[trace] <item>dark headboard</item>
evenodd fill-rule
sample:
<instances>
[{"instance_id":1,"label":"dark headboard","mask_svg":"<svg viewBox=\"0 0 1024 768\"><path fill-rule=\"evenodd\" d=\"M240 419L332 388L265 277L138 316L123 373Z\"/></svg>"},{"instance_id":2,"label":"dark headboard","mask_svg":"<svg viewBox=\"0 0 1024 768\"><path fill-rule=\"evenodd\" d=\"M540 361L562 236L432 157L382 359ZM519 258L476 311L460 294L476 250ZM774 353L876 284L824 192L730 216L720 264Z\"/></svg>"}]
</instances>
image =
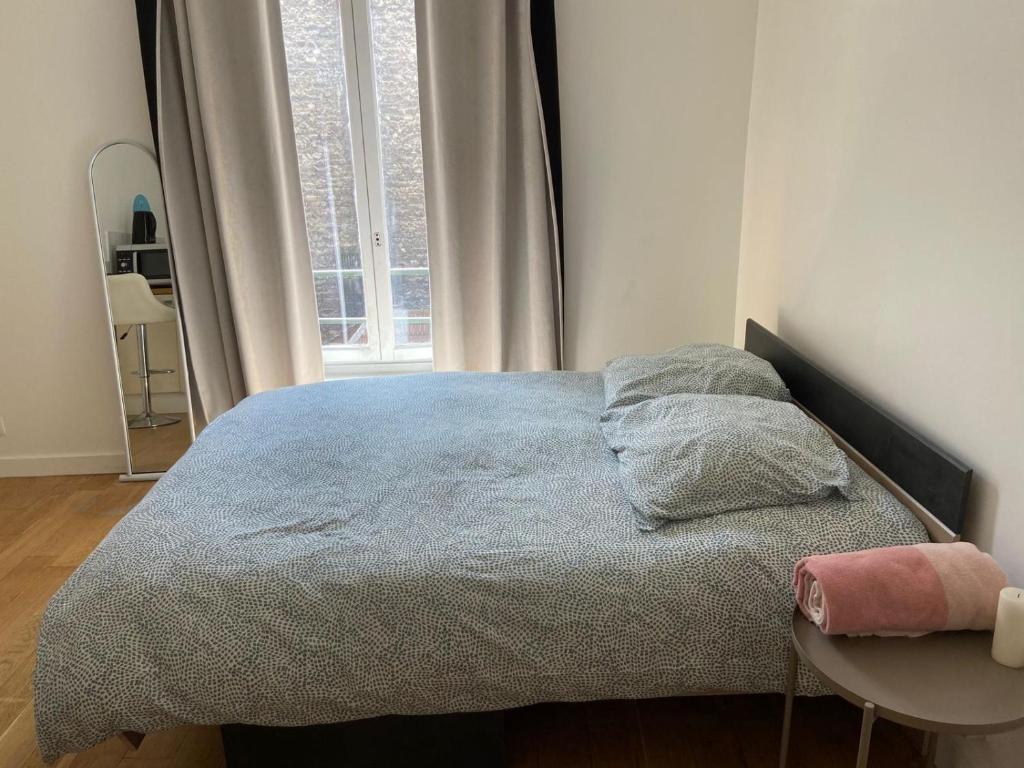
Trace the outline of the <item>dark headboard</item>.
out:
<instances>
[{"instance_id":1,"label":"dark headboard","mask_svg":"<svg viewBox=\"0 0 1024 768\"><path fill-rule=\"evenodd\" d=\"M796 401L849 444L956 535L962 530L972 470L812 363L786 343L751 319L746 322L745 349L772 364L788 387Z\"/></svg>"}]
</instances>

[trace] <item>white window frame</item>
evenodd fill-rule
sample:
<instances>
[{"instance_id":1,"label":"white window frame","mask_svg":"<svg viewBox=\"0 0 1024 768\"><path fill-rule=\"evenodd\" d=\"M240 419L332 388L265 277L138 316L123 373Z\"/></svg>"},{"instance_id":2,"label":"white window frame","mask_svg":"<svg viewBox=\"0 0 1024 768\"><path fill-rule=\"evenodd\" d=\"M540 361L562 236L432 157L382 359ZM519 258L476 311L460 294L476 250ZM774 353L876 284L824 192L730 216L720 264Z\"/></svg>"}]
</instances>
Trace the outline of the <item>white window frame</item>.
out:
<instances>
[{"instance_id":1,"label":"white window frame","mask_svg":"<svg viewBox=\"0 0 1024 768\"><path fill-rule=\"evenodd\" d=\"M322 346L325 373L328 378L432 370L432 344L396 346L392 312L391 273L403 270L390 268L388 235L386 223L377 102L373 63L372 36L369 0L338 0L352 149L354 181L367 329L368 344L364 346ZM337 273L333 269L313 271Z\"/></svg>"}]
</instances>

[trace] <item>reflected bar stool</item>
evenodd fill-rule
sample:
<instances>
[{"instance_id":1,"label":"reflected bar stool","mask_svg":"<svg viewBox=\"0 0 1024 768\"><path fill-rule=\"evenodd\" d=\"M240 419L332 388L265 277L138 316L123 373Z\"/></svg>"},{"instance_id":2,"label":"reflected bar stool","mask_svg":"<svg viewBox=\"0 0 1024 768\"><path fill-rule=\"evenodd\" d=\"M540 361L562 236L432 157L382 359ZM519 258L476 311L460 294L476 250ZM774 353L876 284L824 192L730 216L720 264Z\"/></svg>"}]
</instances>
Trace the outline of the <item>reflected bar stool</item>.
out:
<instances>
[{"instance_id":1,"label":"reflected bar stool","mask_svg":"<svg viewBox=\"0 0 1024 768\"><path fill-rule=\"evenodd\" d=\"M142 398L142 411L139 415L127 418L128 429L151 428L178 423L180 418L155 413L152 409L150 382L150 375L174 373L174 369L149 369L146 326L150 324L176 322L177 318L175 309L155 298L146 279L137 273L107 275L107 285L111 319L114 326L136 326L139 367L134 373L140 379Z\"/></svg>"},{"instance_id":2,"label":"reflected bar stool","mask_svg":"<svg viewBox=\"0 0 1024 768\"><path fill-rule=\"evenodd\" d=\"M798 664L802 660L824 686L862 710L862 725L856 767L867 767L872 725L877 717L924 731L925 765L933 767L938 733L969 735L999 733L1024 726L1024 669L1013 669L1000 665L991 658L992 632L936 632L915 638L827 636L797 611L792 620L792 647L787 680L780 766L785 768Z\"/></svg>"}]
</instances>

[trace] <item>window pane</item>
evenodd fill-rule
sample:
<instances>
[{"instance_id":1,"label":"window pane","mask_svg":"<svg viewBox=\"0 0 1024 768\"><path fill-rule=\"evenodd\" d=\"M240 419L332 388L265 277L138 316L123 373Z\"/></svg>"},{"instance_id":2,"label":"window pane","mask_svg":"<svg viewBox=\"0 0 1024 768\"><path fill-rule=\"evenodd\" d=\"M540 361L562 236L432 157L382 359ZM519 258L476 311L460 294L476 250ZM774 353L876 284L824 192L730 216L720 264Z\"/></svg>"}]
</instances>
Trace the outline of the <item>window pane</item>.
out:
<instances>
[{"instance_id":1,"label":"window pane","mask_svg":"<svg viewBox=\"0 0 1024 768\"><path fill-rule=\"evenodd\" d=\"M370 0L370 11L375 87L376 88L384 199L387 222L389 260L391 267L426 267L428 263L421 149L414 2L410 0Z\"/></svg>"},{"instance_id":2,"label":"window pane","mask_svg":"<svg viewBox=\"0 0 1024 768\"><path fill-rule=\"evenodd\" d=\"M431 345L431 324L428 318L422 319L395 319L395 333L396 345L404 346L415 345Z\"/></svg>"},{"instance_id":3,"label":"window pane","mask_svg":"<svg viewBox=\"0 0 1024 768\"><path fill-rule=\"evenodd\" d=\"M391 273L392 297L395 318L408 317L430 317L430 307L429 279L426 270L412 272L404 271Z\"/></svg>"},{"instance_id":4,"label":"window pane","mask_svg":"<svg viewBox=\"0 0 1024 768\"><path fill-rule=\"evenodd\" d=\"M315 269L360 269L361 265L354 185L353 154L350 130L338 0L281 0L282 24L304 209L312 263Z\"/></svg>"},{"instance_id":5,"label":"window pane","mask_svg":"<svg viewBox=\"0 0 1024 768\"><path fill-rule=\"evenodd\" d=\"M346 320L321 320L320 324L321 342L322 346L355 345L364 345L368 344L367 332L365 318L354 318Z\"/></svg>"},{"instance_id":6,"label":"window pane","mask_svg":"<svg viewBox=\"0 0 1024 768\"><path fill-rule=\"evenodd\" d=\"M358 273L319 272L314 274L314 278L318 315L322 318L339 318L366 317L362 274Z\"/></svg>"}]
</instances>

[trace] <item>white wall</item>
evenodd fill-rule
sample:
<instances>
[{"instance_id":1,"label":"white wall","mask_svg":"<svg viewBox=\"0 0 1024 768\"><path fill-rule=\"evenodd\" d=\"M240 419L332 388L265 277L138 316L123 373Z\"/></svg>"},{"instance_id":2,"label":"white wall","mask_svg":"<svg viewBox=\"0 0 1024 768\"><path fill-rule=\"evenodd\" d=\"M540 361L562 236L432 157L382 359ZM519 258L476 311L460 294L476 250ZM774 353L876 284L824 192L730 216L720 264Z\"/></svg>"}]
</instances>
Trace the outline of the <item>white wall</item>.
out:
<instances>
[{"instance_id":1,"label":"white wall","mask_svg":"<svg viewBox=\"0 0 1024 768\"><path fill-rule=\"evenodd\" d=\"M732 341L746 132L757 7L756 0L643 0L556 0L556 16L564 181L566 363L569 368L594 369L618 353L658 351L693 340Z\"/></svg>"},{"instance_id":2,"label":"white wall","mask_svg":"<svg viewBox=\"0 0 1024 768\"><path fill-rule=\"evenodd\" d=\"M84 471L117 471L124 467L119 415L87 179L88 159L99 145L118 138L132 138L151 145L133 0L4 0L0 5L0 238L0 414L8 434L0 439L0 475Z\"/></svg>"},{"instance_id":3,"label":"white wall","mask_svg":"<svg viewBox=\"0 0 1024 768\"><path fill-rule=\"evenodd\" d=\"M744 318L752 316L976 468L967 536L994 554L1018 585L1024 583L1024 170L1024 4L1013 0L901 0L897 2L854 0L761 0L749 132L736 322L739 342ZM988 743L960 742L954 745L978 765L1018 765L1020 748L1008 737Z\"/></svg>"}]
</instances>

